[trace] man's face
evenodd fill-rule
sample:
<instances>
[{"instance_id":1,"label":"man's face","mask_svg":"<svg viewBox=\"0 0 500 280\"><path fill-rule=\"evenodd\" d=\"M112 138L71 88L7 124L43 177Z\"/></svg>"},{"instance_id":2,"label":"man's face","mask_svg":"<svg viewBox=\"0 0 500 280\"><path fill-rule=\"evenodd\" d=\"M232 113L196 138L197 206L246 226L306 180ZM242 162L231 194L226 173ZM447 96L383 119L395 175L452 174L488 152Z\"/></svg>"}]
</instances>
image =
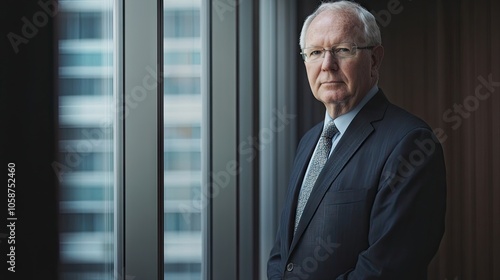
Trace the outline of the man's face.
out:
<instances>
[{"instance_id":1,"label":"man's face","mask_svg":"<svg viewBox=\"0 0 500 280\"><path fill-rule=\"evenodd\" d=\"M331 117L335 118L339 115L345 114L358 104L359 102L375 84L377 79L377 75L378 59L372 54L372 50L357 50L353 57L343 58L336 58L330 52L326 52L323 58L313 62L305 62L307 74L310 86L315 98L324 103ZM364 40L362 25L357 19L352 16L332 11L324 11L314 18L307 30L305 41L305 48L316 47L328 49L337 44L342 43L354 43L359 47L364 47L369 44ZM373 49L378 52L384 51Z\"/></svg>"}]
</instances>

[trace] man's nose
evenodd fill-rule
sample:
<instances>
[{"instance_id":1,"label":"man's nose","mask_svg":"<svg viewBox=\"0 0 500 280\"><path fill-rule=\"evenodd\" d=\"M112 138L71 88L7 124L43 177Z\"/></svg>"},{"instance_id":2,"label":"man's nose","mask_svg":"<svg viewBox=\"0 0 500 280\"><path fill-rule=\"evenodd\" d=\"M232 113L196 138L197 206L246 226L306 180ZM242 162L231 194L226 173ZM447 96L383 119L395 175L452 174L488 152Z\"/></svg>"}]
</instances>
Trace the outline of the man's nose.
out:
<instances>
[{"instance_id":1,"label":"man's nose","mask_svg":"<svg viewBox=\"0 0 500 280\"><path fill-rule=\"evenodd\" d=\"M339 66L338 65L338 58L337 58L333 55L331 51L325 51L322 63L322 70L327 71L334 70L334 71L338 70Z\"/></svg>"}]
</instances>

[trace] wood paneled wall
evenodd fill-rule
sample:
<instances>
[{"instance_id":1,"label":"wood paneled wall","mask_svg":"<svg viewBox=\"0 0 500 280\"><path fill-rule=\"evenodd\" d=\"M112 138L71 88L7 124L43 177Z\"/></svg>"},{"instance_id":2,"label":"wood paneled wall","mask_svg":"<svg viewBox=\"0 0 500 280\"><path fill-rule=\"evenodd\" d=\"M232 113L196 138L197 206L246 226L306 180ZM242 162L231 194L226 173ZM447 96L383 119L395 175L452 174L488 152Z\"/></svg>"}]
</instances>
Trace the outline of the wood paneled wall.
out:
<instances>
[{"instance_id":1,"label":"wood paneled wall","mask_svg":"<svg viewBox=\"0 0 500 280\"><path fill-rule=\"evenodd\" d=\"M385 0L381 1L358 1L379 17L385 52L379 84L391 101L426 120L438 135L444 147L447 167L448 190L446 231L439 250L429 269L429 280L479 280L500 279L500 36L500 0L460 1ZM321 104L313 101L297 102L304 105L297 111L305 116L299 126L298 133L302 133L309 127L323 117L324 111ZM304 71L299 71L300 77L298 82L299 98L308 99L309 91ZM302 3L299 9L299 31L303 20L319 3ZM390 13L388 6L397 4L397 13Z\"/></svg>"}]
</instances>

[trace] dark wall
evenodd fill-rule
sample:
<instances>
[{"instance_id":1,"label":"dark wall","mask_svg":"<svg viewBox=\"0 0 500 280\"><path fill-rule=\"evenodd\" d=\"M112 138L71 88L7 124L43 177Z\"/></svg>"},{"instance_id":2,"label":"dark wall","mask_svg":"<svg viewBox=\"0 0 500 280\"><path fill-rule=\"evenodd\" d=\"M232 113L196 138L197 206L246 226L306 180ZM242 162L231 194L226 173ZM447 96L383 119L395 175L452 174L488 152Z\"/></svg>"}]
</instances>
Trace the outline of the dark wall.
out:
<instances>
[{"instance_id":1,"label":"dark wall","mask_svg":"<svg viewBox=\"0 0 500 280\"><path fill-rule=\"evenodd\" d=\"M2 182L0 200L0 273L0 279L57 279L57 258L58 252L57 229L57 198L56 179L50 163L55 159L56 145L56 98L54 92L55 63L53 59L55 50L53 26L54 20L36 1L20 0L4 0L0 14L0 51L0 110L2 115L0 159ZM8 163L15 163L14 179L15 203L14 217L18 220L8 222L6 216L8 208L7 198ZM7 254L11 254L11 246L15 246L15 273L8 271ZM8 237L15 233L15 244L9 244ZM7 224L15 222L15 228L7 228ZM55 1L43 0L44 3Z\"/></svg>"},{"instance_id":2,"label":"dark wall","mask_svg":"<svg viewBox=\"0 0 500 280\"><path fill-rule=\"evenodd\" d=\"M500 207L500 44L499 19L500 1L492 0L470 1L445 1L386 0L382 1L359 1L377 16L385 49L385 56L382 66L379 84L391 101L426 120L436 132L444 147L447 167L448 195L446 230L439 252L429 268L429 279L500 279ZM298 89L301 106L298 110L300 120L298 137L324 116L324 106L312 98L302 61L298 61L299 65ZM320 1L299 1L297 35L305 17L317 7Z\"/></svg>"}]
</instances>

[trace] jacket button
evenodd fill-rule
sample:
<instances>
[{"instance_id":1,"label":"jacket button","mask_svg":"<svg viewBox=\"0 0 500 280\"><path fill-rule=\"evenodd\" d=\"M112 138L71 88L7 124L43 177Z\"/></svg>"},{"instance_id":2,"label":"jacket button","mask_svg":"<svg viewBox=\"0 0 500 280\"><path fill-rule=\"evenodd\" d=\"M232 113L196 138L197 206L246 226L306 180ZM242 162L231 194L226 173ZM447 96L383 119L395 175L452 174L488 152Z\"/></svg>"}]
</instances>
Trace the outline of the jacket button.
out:
<instances>
[{"instance_id":1,"label":"jacket button","mask_svg":"<svg viewBox=\"0 0 500 280\"><path fill-rule=\"evenodd\" d=\"M288 263L286 269L287 267L287 271L290 272L292 271L294 267L293 263Z\"/></svg>"}]
</instances>

